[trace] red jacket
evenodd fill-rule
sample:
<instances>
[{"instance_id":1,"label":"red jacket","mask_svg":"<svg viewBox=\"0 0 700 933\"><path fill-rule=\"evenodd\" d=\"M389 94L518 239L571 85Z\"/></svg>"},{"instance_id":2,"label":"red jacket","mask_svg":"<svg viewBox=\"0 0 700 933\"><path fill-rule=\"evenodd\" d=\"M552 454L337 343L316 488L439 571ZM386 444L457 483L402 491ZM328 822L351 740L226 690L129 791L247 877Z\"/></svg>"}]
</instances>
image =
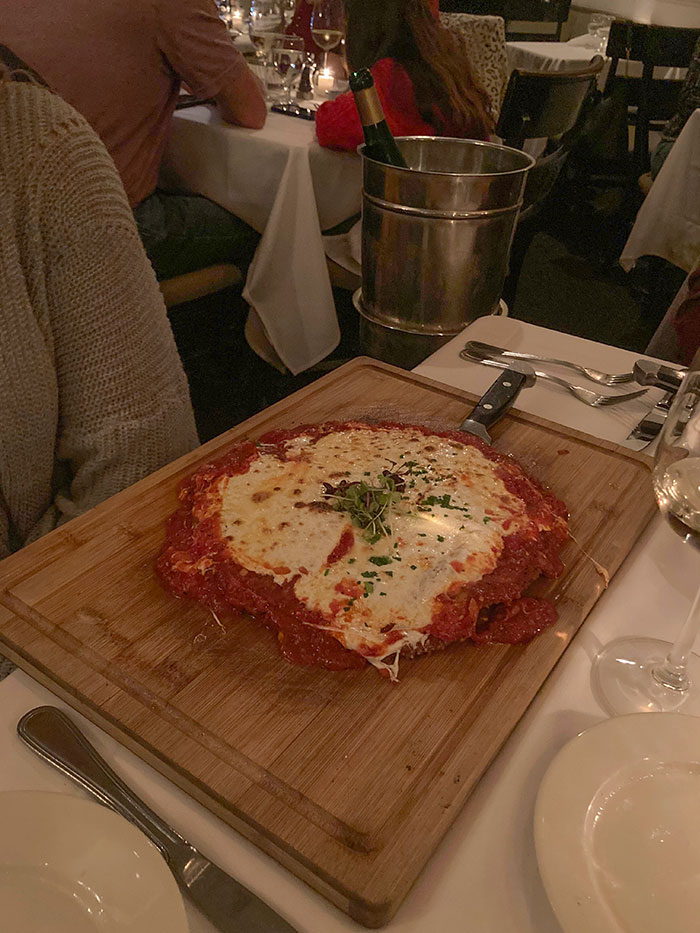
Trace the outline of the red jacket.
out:
<instances>
[{"instance_id":1,"label":"red jacket","mask_svg":"<svg viewBox=\"0 0 700 933\"><path fill-rule=\"evenodd\" d=\"M438 133L436 126L425 121L418 110L412 82L404 68L391 58L379 60L371 70L389 128L394 136L427 135L459 136L469 138L485 138L481 134L461 131L447 125ZM348 92L321 105L316 114L316 133L320 145L328 148L355 151L364 141L362 127L352 94Z\"/></svg>"}]
</instances>

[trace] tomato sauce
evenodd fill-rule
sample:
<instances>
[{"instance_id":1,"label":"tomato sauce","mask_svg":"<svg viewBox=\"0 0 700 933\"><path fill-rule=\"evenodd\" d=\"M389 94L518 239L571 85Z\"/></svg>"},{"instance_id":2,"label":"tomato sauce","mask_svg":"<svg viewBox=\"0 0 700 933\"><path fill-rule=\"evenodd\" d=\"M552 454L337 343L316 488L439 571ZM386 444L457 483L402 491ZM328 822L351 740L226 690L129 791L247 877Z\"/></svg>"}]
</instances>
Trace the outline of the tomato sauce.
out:
<instances>
[{"instance_id":1,"label":"tomato sauce","mask_svg":"<svg viewBox=\"0 0 700 933\"><path fill-rule=\"evenodd\" d=\"M256 442L245 440L215 462L205 465L183 482L179 492L180 508L168 521L165 545L156 563L156 572L167 589L177 596L198 601L220 614L233 609L248 612L276 631L282 656L297 664L321 666L333 670L364 667L364 657L343 647L326 629L327 619L305 606L294 594L294 579L279 586L271 576L248 571L232 559L221 536L218 516L211 513L211 487L218 477L246 472L261 451L287 460L286 442L303 433L316 440L331 432L359 426L356 422L332 422L267 433ZM527 641L557 620L556 610L551 602L520 595L538 576L557 577L563 570L558 554L567 536L566 523L552 523L553 517L568 519L565 505L526 474L511 457L501 454L476 437L457 431L439 431L411 425L411 431L452 440L455 446L475 446L489 460L498 464L497 473L510 493L523 501L531 522L525 530L503 538L503 548L495 569L476 583L439 596L428 632L434 641L445 643L470 638L477 643L497 642L516 645ZM353 548L354 532L346 530L327 558L328 565L338 561ZM376 430L408 427L395 421L361 427ZM387 632L387 644L401 639L399 632Z\"/></svg>"}]
</instances>

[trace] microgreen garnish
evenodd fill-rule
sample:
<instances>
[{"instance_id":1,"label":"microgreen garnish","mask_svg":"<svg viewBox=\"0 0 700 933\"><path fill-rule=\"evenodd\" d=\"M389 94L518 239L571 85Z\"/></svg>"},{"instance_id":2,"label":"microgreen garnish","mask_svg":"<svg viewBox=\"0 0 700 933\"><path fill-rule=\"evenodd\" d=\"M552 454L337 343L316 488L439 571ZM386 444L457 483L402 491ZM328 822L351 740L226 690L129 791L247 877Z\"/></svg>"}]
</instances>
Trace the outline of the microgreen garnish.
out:
<instances>
[{"instance_id":1,"label":"microgreen garnish","mask_svg":"<svg viewBox=\"0 0 700 933\"><path fill-rule=\"evenodd\" d=\"M377 476L377 485L371 485L364 480L352 482L343 480L336 486L326 482L322 483L324 497L333 500L335 510L347 512L355 526L364 529L364 539L370 544L375 544L380 538L391 534L391 527L387 521L392 508L398 503L405 488L405 481L400 473L385 470Z\"/></svg>"}]
</instances>

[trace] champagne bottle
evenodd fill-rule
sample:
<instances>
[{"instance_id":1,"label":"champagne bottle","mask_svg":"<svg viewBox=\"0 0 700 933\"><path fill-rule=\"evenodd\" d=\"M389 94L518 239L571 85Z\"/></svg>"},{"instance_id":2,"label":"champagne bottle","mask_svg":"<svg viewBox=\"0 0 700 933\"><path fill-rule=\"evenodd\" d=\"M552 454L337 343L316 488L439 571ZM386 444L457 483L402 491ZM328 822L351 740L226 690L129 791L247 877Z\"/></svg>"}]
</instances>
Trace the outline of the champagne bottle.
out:
<instances>
[{"instance_id":1,"label":"champagne bottle","mask_svg":"<svg viewBox=\"0 0 700 933\"><path fill-rule=\"evenodd\" d=\"M370 69L362 69L351 74L349 81L362 124L366 146L365 155L371 159L398 167L407 168L406 163L387 124Z\"/></svg>"}]
</instances>

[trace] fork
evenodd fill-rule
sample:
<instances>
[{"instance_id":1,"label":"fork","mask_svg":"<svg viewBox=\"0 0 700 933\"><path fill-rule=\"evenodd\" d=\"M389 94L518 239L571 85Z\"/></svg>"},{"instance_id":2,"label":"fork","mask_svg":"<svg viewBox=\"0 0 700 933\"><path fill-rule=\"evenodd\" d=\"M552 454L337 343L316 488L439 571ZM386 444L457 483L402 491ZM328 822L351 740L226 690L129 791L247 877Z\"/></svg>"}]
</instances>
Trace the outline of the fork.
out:
<instances>
[{"instance_id":1,"label":"fork","mask_svg":"<svg viewBox=\"0 0 700 933\"><path fill-rule=\"evenodd\" d=\"M563 379L544 372L535 370L535 377L552 382L565 388L581 401L592 407L607 407L637 398L646 393L647 389L616 395L602 395L582 387L570 383ZM476 354L470 354L465 346L460 353L460 357L465 360L480 363L485 365L503 369L508 369L508 363L485 358Z\"/></svg>"},{"instance_id":2,"label":"fork","mask_svg":"<svg viewBox=\"0 0 700 933\"><path fill-rule=\"evenodd\" d=\"M549 358L526 353L508 350L477 341L468 341L464 348L468 352L489 356L499 356L551 364L569 368L583 375L592 381L605 385L615 385L634 381L635 377L633 372L618 374L610 374L591 368L585 367L575 363L554 358Z\"/></svg>"}]
</instances>

